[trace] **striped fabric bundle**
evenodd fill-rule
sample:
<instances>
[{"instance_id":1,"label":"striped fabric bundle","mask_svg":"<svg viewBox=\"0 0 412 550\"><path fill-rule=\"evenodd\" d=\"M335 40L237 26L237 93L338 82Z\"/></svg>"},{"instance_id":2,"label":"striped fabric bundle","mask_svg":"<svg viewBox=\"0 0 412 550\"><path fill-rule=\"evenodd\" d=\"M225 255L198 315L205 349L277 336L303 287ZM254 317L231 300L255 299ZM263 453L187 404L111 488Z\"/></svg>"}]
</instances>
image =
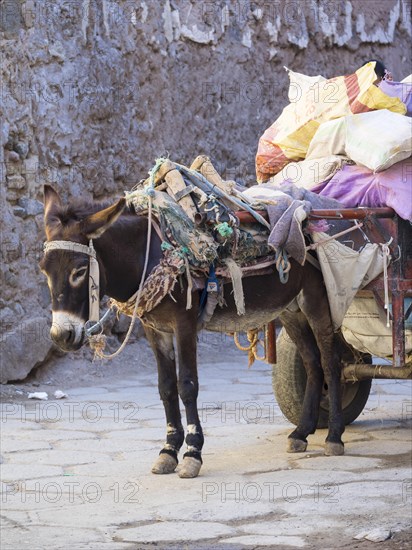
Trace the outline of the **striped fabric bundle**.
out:
<instances>
[{"instance_id":1,"label":"striped fabric bundle","mask_svg":"<svg viewBox=\"0 0 412 550\"><path fill-rule=\"evenodd\" d=\"M379 109L386 109L402 115L406 113L406 106L400 99L388 96L374 84L377 78L375 72L375 62L369 62L353 74L325 80L316 81L307 90L303 87L296 89L296 82L293 97L297 99L285 108L280 116L264 133L259 142L256 163L257 182L261 183L266 181L272 176L278 173L290 162L305 159L309 145L320 124L327 121L353 114L366 112Z\"/></svg>"}]
</instances>

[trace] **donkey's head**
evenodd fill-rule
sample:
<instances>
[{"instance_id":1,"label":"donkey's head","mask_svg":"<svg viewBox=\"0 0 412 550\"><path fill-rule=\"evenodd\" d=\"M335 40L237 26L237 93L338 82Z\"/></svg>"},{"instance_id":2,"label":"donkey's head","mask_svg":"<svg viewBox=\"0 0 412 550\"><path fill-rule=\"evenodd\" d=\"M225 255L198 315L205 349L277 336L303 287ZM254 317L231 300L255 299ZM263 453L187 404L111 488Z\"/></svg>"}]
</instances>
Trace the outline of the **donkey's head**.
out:
<instances>
[{"instance_id":1,"label":"donkey's head","mask_svg":"<svg viewBox=\"0 0 412 550\"><path fill-rule=\"evenodd\" d=\"M125 205L125 199L121 199L113 205L93 213L82 213L82 209L63 206L59 194L47 184L44 188L44 218L47 241L45 245L45 253L40 263L41 270L46 275L51 295L53 320L50 335L56 345L65 351L77 350L82 345L84 338L84 327L91 314L91 300L93 283L97 289L100 281L100 292L104 294L104 270L100 269L100 280L93 281L93 257L95 253L93 246L89 247L93 239L97 239L115 222L122 212ZM95 298L99 299L98 292Z\"/></svg>"}]
</instances>

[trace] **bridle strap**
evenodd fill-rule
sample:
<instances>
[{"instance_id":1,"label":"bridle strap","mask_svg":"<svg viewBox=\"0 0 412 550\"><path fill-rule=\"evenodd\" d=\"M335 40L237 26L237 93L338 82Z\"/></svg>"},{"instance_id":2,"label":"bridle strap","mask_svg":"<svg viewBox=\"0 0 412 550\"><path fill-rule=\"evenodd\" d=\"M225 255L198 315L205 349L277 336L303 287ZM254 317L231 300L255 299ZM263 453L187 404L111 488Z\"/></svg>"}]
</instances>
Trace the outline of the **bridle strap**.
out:
<instances>
[{"instance_id":1,"label":"bridle strap","mask_svg":"<svg viewBox=\"0 0 412 550\"><path fill-rule=\"evenodd\" d=\"M70 241L51 241L44 243L44 254L53 250L63 250L87 254L89 258L89 321L94 322L98 322L100 309L99 266L97 259L96 252L94 248L92 239L89 240L89 246Z\"/></svg>"},{"instance_id":2,"label":"bridle strap","mask_svg":"<svg viewBox=\"0 0 412 550\"><path fill-rule=\"evenodd\" d=\"M99 269L99 265L96 256L89 255L89 321L94 322L99 321L100 315L100 306ZM92 247L94 246L90 239L90 243ZM94 255L95 251L93 247Z\"/></svg>"},{"instance_id":3,"label":"bridle strap","mask_svg":"<svg viewBox=\"0 0 412 550\"><path fill-rule=\"evenodd\" d=\"M76 242L68 241L57 240L55 241L49 241L44 243L44 254L52 250L68 250L66 251L85 253L91 257L96 258L96 252L93 246L93 242L91 239L89 242L89 246L81 244Z\"/></svg>"}]
</instances>

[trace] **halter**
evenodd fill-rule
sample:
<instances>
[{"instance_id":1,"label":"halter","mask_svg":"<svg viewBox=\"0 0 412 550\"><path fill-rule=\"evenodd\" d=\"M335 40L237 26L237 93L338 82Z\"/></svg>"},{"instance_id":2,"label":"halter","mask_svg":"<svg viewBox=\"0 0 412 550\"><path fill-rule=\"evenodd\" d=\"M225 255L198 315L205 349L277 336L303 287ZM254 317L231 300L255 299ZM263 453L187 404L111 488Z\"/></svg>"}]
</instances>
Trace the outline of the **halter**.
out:
<instances>
[{"instance_id":1,"label":"halter","mask_svg":"<svg viewBox=\"0 0 412 550\"><path fill-rule=\"evenodd\" d=\"M50 241L44 243L44 254L53 250L63 250L83 253L89 256L89 321L85 324L90 326L86 331L93 332L93 330L101 321L99 322L100 299L99 278L99 267L92 239L89 240L89 246L70 241ZM91 323L94 325L90 327Z\"/></svg>"}]
</instances>

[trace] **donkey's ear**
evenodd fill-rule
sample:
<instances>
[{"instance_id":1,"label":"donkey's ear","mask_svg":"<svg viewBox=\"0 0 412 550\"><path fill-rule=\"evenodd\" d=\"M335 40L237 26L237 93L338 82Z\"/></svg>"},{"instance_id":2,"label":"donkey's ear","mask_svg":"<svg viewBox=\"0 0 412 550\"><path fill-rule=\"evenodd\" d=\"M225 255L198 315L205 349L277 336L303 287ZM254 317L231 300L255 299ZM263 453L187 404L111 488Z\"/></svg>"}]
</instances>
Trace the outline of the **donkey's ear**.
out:
<instances>
[{"instance_id":1,"label":"donkey's ear","mask_svg":"<svg viewBox=\"0 0 412 550\"><path fill-rule=\"evenodd\" d=\"M44 187L44 214L45 218L46 218L57 209L62 208L62 203L59 194L51 186L46 184Z\"/></svg>"},{"instance_id":2,"label":"donkey's ear","mask_svg":"<svg viewBox=\"0 0 412 550\"><path fill-rule=\"evenodd\" d=\"M126 203L125 198L121 198L113 205L89 216L80 222L81 231L90 239L95 239L99 237L116 221L123 211Z\"/></svg>"}]
</instances>

